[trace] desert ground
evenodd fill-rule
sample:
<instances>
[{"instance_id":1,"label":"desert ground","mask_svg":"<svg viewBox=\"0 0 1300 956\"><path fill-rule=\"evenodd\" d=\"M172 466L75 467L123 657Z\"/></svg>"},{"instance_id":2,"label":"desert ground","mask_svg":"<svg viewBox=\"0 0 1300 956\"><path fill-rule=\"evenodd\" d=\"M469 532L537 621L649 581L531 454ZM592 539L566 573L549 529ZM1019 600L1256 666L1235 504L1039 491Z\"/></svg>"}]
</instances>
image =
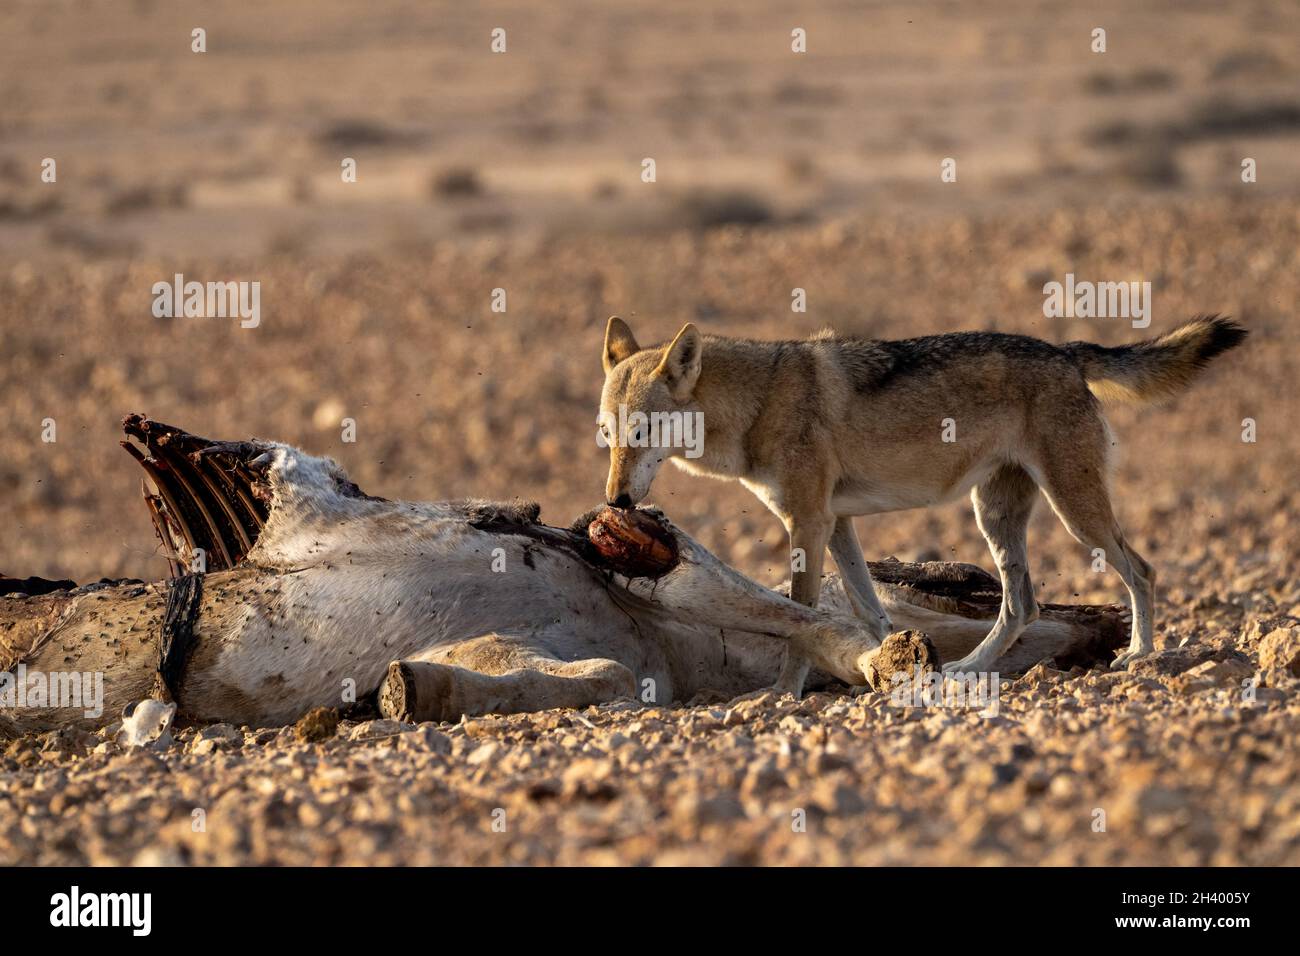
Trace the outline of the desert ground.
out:
<instances>
[{"instance_id":1,"label":"desert ground","mask_svg":"<svg viewBox=\"0 0 1300 956\"><path fill-rule=\"evenodd\" d=\"M1157 334L1198 313L1229 314L1252 334L1170 406L1109 411L1117 443L1111 486L1121 526L1158 571L1156 655L1125 673L1036 670L1005 686L998 714L896 705L884 694L839 692L646 708L634 703L424 726L346 721L332 734L289 728L185 727L166 750L122 752L109 734L23 737L0 744L0 863L1284 864L1300 864L1300 400L1300 84L1300 15L1290 3L1033 5L827 4L806 13L768 2L697 11L697 4L414 4L71 3L59 1L0 10L0 574L88 580L165 577L132 462L118 446L121 416L136 410L211 437L265 436L336 457L365 490L391 498L535 498L548 522L562 525L602 501L607 455L594 441L604 320L620 313L644 340L665 340L690 320L707 332L761 338L804 337L829 324L843 334L893 339L972 328L1113 344ZM767 586L786 578L783 527L745 489L665 470L652 500L717 554ZM991 562L966 501L856 521L866 555ZM1124 595L1040 501L1030 532L1030 560L1040 601L1102 603ZM1081 279L1152 282L1152 323L1044 317L1042 285L1072 272ZM261 282L261 324L222 318L154 318L152 285L184 277ZM808 53L790 52L792 28L808 30ZM1093 27L1108 29L1107 53L1088 49ZM494 27L507 29L507 53L489 51ZM191 52L192 28L207 30L207 53ZM945 157L957 159L957 182L940 182ZM57 159L57 182L41 182L44 158ZM340 181L343 159L356 159L357 182ZM1242 182L1242 159L1257 161L1258 181ZM807 311L791 311L793 289L806 290Z\"/></svg>"}]
</instances>

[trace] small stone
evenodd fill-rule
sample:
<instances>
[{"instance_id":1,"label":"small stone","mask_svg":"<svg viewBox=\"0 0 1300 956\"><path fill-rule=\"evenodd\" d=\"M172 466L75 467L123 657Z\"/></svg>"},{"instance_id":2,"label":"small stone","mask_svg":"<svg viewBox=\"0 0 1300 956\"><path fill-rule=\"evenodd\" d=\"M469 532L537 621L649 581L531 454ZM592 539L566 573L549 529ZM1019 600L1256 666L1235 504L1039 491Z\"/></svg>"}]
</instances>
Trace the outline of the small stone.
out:
<instances>
[{"instance_id":1,"label":"small stone","mask_svg":"<svg viewBox=\"0 0 1300 956\"><path fill-rule=\"evenodd\" d=\"M1252 616L1242 630L1238 645L1253 650L1257 650L1263 639L1274 631L1280 629L1287 629L1300 628L1300 619L1290 615L1273 615L1271 616Z\"/></svg>"},{"instance_id":2,"label":"small stone","mask_svg":"<svg viewBox=\"0 0 1300 956\"><path fill-rule=\"evenodd\" d=\"M465 735L471 738L478 739L499 736L501 731L501 721L489 719L478 719L466 720L462 725Z\"/></svg>"},{"instance_id":3,"label":"small stone","mask_svg":"<svg viewBox=\"0 0 1300 956\"><path fill-rule=\"evenodd\" d=\"M299 822L305 827L314 829L322 825L326 820L326 816L321 807L315 803L307 801L300 804L297 809Z\"/></svg>"},{"instance_id":4,"label":"small stone","mask_svg":"<svg viewBox=\"0 0 1300 956\"><path fill-rule=\"evenodd\" d=\"M279 734L279 730L275 728L263 728L249 732L245 732L244 737L245 745L258 746L266 746L274 742L277 738Z\"/></svg>"},{"instance_id":5,"label":"small stone","mask_svg":"<svg viewBox=\"0 0 1300 956\"><path fill-rule=\"evenodd\" d=\"M707 796L694 791L678 801L673 810L673 815L679 822L698 826L723 823L744 818L746 813L735 793L725 792Z\"/></svg>"},{"instance_id":6,"label":"small stone","mask_svg":"<svg viewBox=\"0 0 1300 956\"><path fill-rule=\"evenodd\" d=\"M782 731L794 735L801 735L806 725L806 721L792 714L784 717L779 721L778 728Z\"/></svg>"},{"instance_id":7,"label":"small stone","mask_svg":"<svg viewBox=\"0 0 1300 956\"><path fill-rule=\"evenodd\" d=\"M1018 687L1022 686L1030 688L1037 688L1044 684L1049 685L1061 682L1065 677L1065 672L1048 666L1048 662L1039 662L1018 678L1014 683Z\"/></svg>"},{"instance_id":8,"label":"small stone","mask_svg":"<svg viewBox=\"0 0 1300 956\"><path fill-rule=\"evenodd\" d=\"M769 756L749 765L740 790L745 797L760 796L777 787L785 785L785 777L774 761Z\"/></svg>"},{"instance_id":9,"label":"small stone","mask_svg":"<svg viewBox=\"0 0 1300 956\"><path fill-rule=\"evenodd\" d=\"M599 801L612 800L620 793L616 782L617 774L617 767L612 761L605 759L586 759L580 758L573 761L562 775L562 796Z\"/></svg>"},{"instance_id":10,"label":"small stone","mask_svg":"<svg viewBox=\"0 0 1300 956\"><path fill-rule=\"evenodd\" d=\"M731 727L751 722L756 716L769 712L772 705L775 700L775 695L769 691L762 691L757 693L734 699L729 708L723 713L722 722L724 726Z\"/></svg>"},{"instance_id":11,"label":"small stone","mask_svg":"<svg viewBox=\"0 0 1300 956\"><path fill-rule=\"evenodd\" d=\"M187 865L186 861L180 851L174 847L155 847L145 847L138 852L132 860L131 865L135 867L182 867Z\"/></svg>"},{"instance_id":12,"label":"small stone","mask_svg":"<svg viewBox=\"0 0 1300 956\"><path fill-rule=\"evenodd\" d=\"M812 803L827 813L837 815L849 815L859 813L866 809L867 804L860 793L846 783L829 778L818 780L813 788Z\"/></svg>"},{"instance_id":13,"label":"small stone","mask_svg":"<svg viewBox=\"0 0 1300 956\"><path fill-rule=\"evenodd\" d=\"M36 750L37 746L36 738L28 737L19 737L9 741L5 749L5 756L12 758L17 758L27 752Z\"/></svg>"},{"instance_id":14,"label":"small stone","mask_svg":"<svg viewBox=\"0 0 1300 956\"><path fill-rule=\"evenodd\" d=\"M1233 658L1222 660L1207 660L1189 669L1172 680L1171 687L1179 693L1188 694L1225 687L1240 686L1241 682L1253 675L1254 669L1247 662Z\"/></svg>"},{"instance_id":15,"label":"small stone","mask_svg":"<svg viewBox=\"0 0 1300 956\"><path fill-rule=\"evenodd\" d=\"M452 749L452 741L447 735L439 731L430 723L420 724L414 731L400 735L398 745L400 750L449 755Z\"/></svg>"},{"instance_id":16,"label":"small stone","mask_svg":"<svg viewBox=\"0 0 1300 956\"><path fill-rule=\"evenodd\" d=\"M1280 671L1300 678L1300 627L1280 627L1272 630L1261 639L1259 645L1259 655L1260 669L1266 671Z\"/></svg>"},{"instance_id":17,"label":"small stone","mask_svg":"<svg viewBox=\"0 0 1300 956\"><path fill-rule=\"evenodd\" d=\"M376 719L357 724L352 730L349 736L349 740L356 741L389 738L399 734L413 726L389 719Z\"/></svg>"},{"instance_id":18,"label":"small stone","mask_svg":"<svg viewBox=\"0 0 1300 956\"><path fill-rule=\"evenodd\" d=\"M93 735L79 728L71 727L49 732L41 736L41 751L45 753L52 753L67 756L83 756L93 744L96 739Z\"/></svg>"},{"instance_id":19,"label":"small stone","mask_svg":"<svg viewBox=\"0 0 1300 956\"><path fill-rule=\"evenodd\" d=\"M815 776L819 776L838 770L850 768L853 764L844 754L822 748L813 751L809 759L809 772Z\"/></svg>"},{"instance_id":20,"label":"small stone","mask_svg":"<svg viewBox=\"0 0 1300 956\"><path fill-rule=\"evenodd\" d=\"M479 766L492 761L500 749L500 745L494 742L488 742L480 745L465 758L465 762L471 766Z\"/></svg>"},{"instance_id":21,"label":"small stone","mask_svg":"<svg viewBox=\"0 0 1300 956\"><path fill-rule=\"evenodd\" d=\"M226 749L236 749L242 745L243 737L235 728L228 724L215 724L200 729L189 743L186 749L187 753L202 756Z\"/></svg>"}]
</instances>

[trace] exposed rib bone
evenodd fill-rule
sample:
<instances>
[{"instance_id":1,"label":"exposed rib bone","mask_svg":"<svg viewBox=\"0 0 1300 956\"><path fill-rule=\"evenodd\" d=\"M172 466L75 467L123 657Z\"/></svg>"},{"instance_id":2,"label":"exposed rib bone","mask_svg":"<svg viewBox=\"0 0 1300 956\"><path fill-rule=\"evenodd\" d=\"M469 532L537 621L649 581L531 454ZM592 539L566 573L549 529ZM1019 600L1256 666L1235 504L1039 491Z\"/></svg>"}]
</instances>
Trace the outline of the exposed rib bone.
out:
<instances>
[{"instance_id":1,"label":"exposed rib bone","mask_svg":"<svg viewBox=\"0 0 1300 956\"><path fill-rule=\"evenodd\" d=\"M146 455L130 442L121 443L145 469L162 499L149 505L160 539L176 553L174 533L180 532L190 553L200 547L208 554L208 570L233 569L252 547L267 517L267 507L259 501L256 489L258 480L248 463L266 450L266 446L253 442L215 442L139 415L128 416L122 424L127 434L144 443L150 454ZM173 562L172 575L185 571Z\"/></svg>"}]
</instances>

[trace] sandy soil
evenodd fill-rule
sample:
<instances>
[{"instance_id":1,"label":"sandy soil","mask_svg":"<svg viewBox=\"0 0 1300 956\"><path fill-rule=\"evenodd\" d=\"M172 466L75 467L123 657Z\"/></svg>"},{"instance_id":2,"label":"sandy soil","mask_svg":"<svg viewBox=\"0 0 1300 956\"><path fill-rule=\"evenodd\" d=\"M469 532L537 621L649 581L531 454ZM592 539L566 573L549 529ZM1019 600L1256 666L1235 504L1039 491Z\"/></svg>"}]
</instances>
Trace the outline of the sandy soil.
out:
<instances>
[{"instance_id":1,"label":"sandy soil","mask_svg":"<svg viewBox=\"0 0 1300 956\"><path fill-rule=\"evenodd\" d=\"M623 707L411 729L346 726L327 743L294 743L292 730L218 733L192 753L194 729L165 753L118 754L100 739L17 740L0 757L0 862L495 862L1300 863L1296 672L1300 508L1296 317L1300 312L1300 32L1289 4L1237 10L1111 3L1091 12L883 4L868 17L835 6L807 19L808 59L788 53L789 15L775 3L698 18L691 3L635 5L566 18L522 3L488 10L387 3L360 21L343 2L307 2L272 22L240 5L139 3L114 13L100 4L11 5L0 12L0 449L0 572L76 579L165 576L130 459L116 446L120 416L135 410L213 437L269 436L337 457L363 488L392 498L536 497L550 523L565 524L601 499L606 463L594 437L604 318L621 313L644 339L666 339L687 320L720 334L793 338L829 326L877 338L984 328L1111 344L1163 331L1199 311L1231 314L1253 335L1169 408L1115 409L1114 499L1126 535L1159 571L1157 646L1176 650L1138 674L1040 675L1006 688L999 717L893 705L877 695L717 702L654 712ZM654 502L719 555L768 585L781 581L786 544L780 524L744 489L668 472L655 483ZM967 503L857 521L867 555L990 562ZM1042 504L1029 533L1032 568L1042 601L1105 602L1123 594ZM1041 285L1068 272L1099 280L1151 280L1155 309L1146 334L1119 320L1045 319ZM261 282L262 322L153 318L151 285L174 275ZM1108 25L1111 53L1087 53L1094 17ZM488 30L506 24L511 53L489 55ZM189 53L189 29L208 27L209 53ZM41 157L58 156L58 184L39 182ZM938 162L958 157L959 182L940 184ZM338 181L343 156L358 158L358 183ZM1243 156L1258 159L1259 183L1240 182ZM658 159L659 182L639 181L642 157ZM807 289L808 312L791 312L791 289ZM494 288L507 290L507 312L490 310ZM356 420L356 443L342 442L341 419Z\"/></svg>"},{"instance_id":2,"label":"sandy soil","mask_svg":"<svg viewBox=\"0 0 1300 956\"><path fill-rule=\"evenodd\" d=\"M449 724L344 723L325 742L302 743L292 729L241 732L224 724L185 732L166 750L119 753L114 744L73 732L12 742L0 763L0 863L185 864L960 864L1295 864L1300 861L1300 716L1294 672L1300 665L1300 620L1253 621L1245 651L1264 646L1266 661L1283 647L1293 670L1266 670L1264 685L1243 702L1240 684L1255 668L1224 642L1205 640L1149 658L1132 673L1065 674L1041 666L1002 690L995 712L899 706L883 693L774 698L769 694L675 709L643 708L631 702ZM1236 613L1211 614L1231 631Z\"/></svg>"}]
</instances>

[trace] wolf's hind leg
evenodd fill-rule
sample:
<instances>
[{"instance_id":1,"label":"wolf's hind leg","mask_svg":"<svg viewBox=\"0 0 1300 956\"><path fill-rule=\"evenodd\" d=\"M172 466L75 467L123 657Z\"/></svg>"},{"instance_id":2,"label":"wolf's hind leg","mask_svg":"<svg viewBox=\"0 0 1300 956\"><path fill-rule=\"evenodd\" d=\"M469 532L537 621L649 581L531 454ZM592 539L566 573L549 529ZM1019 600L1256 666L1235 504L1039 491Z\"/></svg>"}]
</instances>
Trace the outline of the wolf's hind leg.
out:
<instances>
[{"instance_id":1,"label":"wolf's hind leg","mask_svg":"<svg viewBox=\"0 0 1300 956\"><path fill-rule=\"evenodd\" d=\"M454 721L463 716L530 712L561 707L579 708L635 694L635 679L630 669L612 660L596 658L565 662L544 651L492 634L445 649L440 661L411 660L393 661L379 690L379 707L384 717L408 721Z\"/></svg>"},{"instance_id":2,"label":"wolf's hind leg","mask_svg":"<svg viewBox=\"0 0 1300 956\"><path fill-rule=\"evenodd\" d=\"M1001 577L1002 598L999 616L986 637L963 659L942 665L945 673L986 672L1013 645L1024 629L1038 618L1038 607L1028 569L1026 533L1038 486L1020 465L1009 464L999 468L971 492L977 523L987 542Z\"/></svg>"},{"instance_id":3,"label":"wolf's hind leg","mask_svg":"<svg viewBox=\"0 0 1300 956\"><path fill-rule=\"evenodd\" d=\"M830 550L838 568L853 610L863 621L868 630L877 641L883 642L892 630L892 623L877 595L851 517L845 516L837 518L830 542Z\"/></svg>"},{"instance_id":4,"label":"wolf's hind leg","mask_svg":"<svg viewBox=\"0 0 1300 956\"><path fill-rule=\"evenodd\" d=\"M1107 554L1118 554L1119 560L1108 559L1123 579L1130 594L1130 604L1133 614L1132 636L1128 650L1117 656L1112 666L1117 669L1125 668L1134 660L1154 652L1153 630L1155 570L1126 540L1120 533L1111 547L1118 546L1115 551L1107 550Z\"/></svg>"},{"instance_id":5,"label":"wolf's hind leg","mask_svg":"<svg viewBox=\"0 0 1300 956\"><path fill-rule=\"evenodd\" d=\"M1154 651L1153 616L1155 572L1151 565L1128 544L1114 516L1105 486L1104 456L1096 467L1080 467L1078 460L1062 463L1063 467L1045 468L1043 489L1054 510L1072 536L1089 548L1101 548L1104 559L1119 574L1129 593L1133 621L1130 646L1113 661L1113 667L1120 668Z\"/></svg>"}]
</instances>

